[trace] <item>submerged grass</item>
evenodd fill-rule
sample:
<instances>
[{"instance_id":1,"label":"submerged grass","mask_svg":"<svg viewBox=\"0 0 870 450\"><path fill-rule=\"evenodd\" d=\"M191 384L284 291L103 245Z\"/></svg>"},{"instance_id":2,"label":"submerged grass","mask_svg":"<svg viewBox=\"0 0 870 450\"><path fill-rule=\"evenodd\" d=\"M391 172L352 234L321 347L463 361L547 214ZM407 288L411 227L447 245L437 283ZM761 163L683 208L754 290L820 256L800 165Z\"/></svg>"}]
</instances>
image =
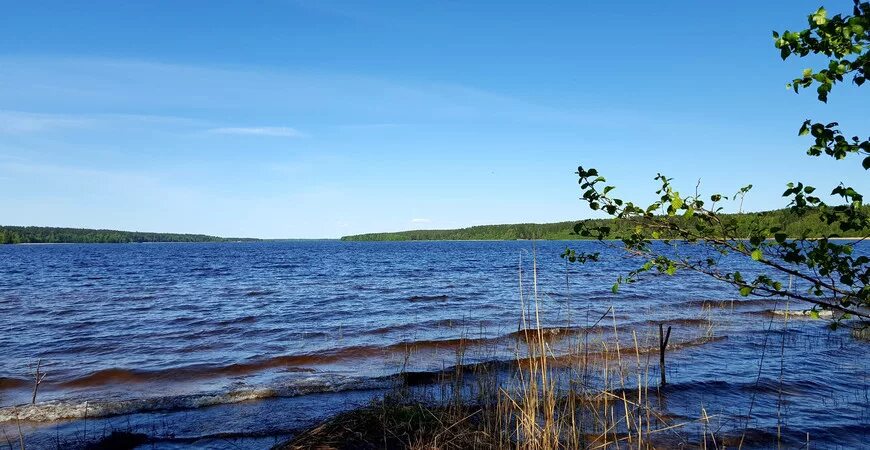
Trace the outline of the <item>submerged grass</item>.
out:
<instances>
[{"instance_id":1,"label":"submerged grass","mask_svg":"<svg viewBox=\"0 0 870 450\"><path fill-rule=\"evenodd\" d=\"M659 407L658 386L650 386L651 365L650 336L640 337L633 331L621 342L615 314L611 307L582 333L572 333L569 353L555 353L551 347L553 333L542 325L541 303L538 296L537 265L533 258L530 287L524 284L522 260L519 267L519 294L521 318L516 335L515 362L508 368L494 368L486 364L463 365L466 349L462 345L456 350L456 365L437 378L434 390L414 390L410 383L362 408L341 414L301 433L275 449L394 449L483 449L512 448L534 450L557 449L594 449L615 448L636 449L688 447L720 448L721 443L708 425L711 418L699 404L699 418L675 420ZM704 330L701 340L714 340L712 322ZM613 328L607 338L589 331ZM689 437L685 431L690 423L699 434Z\"/></svg>"}]
</instances>

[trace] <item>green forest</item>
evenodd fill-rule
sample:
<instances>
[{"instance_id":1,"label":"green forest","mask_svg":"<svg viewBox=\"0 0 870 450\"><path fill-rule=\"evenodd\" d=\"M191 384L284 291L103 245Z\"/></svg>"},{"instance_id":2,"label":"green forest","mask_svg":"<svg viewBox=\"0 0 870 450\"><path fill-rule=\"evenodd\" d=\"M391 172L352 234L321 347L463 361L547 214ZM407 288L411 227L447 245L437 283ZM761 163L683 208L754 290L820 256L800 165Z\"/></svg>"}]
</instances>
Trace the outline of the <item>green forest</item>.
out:
<instances>
[{"instance_id":1,"label":"green forest","mask_svg":"<svg viewBox=\"0 0 870 450\"><path fill-rule=\"evenodd\" d=\"M415 230L396 232L362 234L342 237L344 241L406 241L429 240L514 240L519 239L564 240L589 239L574 233L575 220L563 222L538 224L533 223L477 226L458 229L436 230ZM765 212L725 214L720 216L725 220L732 220L737 225L739 233L749 235L752 228L760 226L764 228L779 227L790 237L816 237L826 235L836 235L842 237L861 237L861 233L854 231L843 232L837 229L835 225L829 225L822 220L817 210L799 214L788 208ZM632 222L609 219L591 219L587 224L593 227L606 226L611 227L613 237L618 238L630 234L634 226ZM675 220L688 221L693 219L679 218Z\"/></svg>"},{"instance_id":2,"label":"green forest","mask_svg":"<svg viewBox=\"0 0 870 450\"><path fill-rule=\"evenodd\" d=\"M22 226L0 226L0 244L45 243L134 243L157 242L212 242L249 241L254 239L224 238L206 235L192 234L140 232L94 229Z\"/></svg>"}]
</instances>

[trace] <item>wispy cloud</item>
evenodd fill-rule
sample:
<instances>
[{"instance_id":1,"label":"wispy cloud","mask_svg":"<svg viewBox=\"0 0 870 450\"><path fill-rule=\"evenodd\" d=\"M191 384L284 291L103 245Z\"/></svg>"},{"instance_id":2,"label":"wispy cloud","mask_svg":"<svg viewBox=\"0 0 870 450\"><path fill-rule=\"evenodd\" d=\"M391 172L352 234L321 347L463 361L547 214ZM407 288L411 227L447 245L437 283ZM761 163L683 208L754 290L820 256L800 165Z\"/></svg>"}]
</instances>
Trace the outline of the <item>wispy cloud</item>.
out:
<instances>
[{"instance_id":1,"label":"wispy cloud","mask_svg":"<svg viewBox=\"0 0 870 450\"><path fill-rule=\"evenodd\" d=\"M219 134L241 135L264 136L276 137L299 138L306 137L307 135L293 128L287 127L223 127L210 129L209 132Z\"/></svg>"},{"instance_id":2,"label":"wispy cloud","mask_svg":"<svg viewBox=\"0 0 870 450\"><path fill-rule=\"evenodd\" d=\"M354 130L372 130L387 129L398 128L404 126L403 124L395 123L370 123L366 124L352 124L340 125L337 127L341 129Z\"/></svg>"},{"instance_id":3,"label":"wispy cloud","mask_svg":"<svg viewBox=\"0 0 870 450\"><path fill-rule=\"evenodd\" d=\"M174 116L139 114L60 114L38 113L9 110L0 110L0 134L19 134L43 132L88 129L99 131L146 127L152 129L156 126L182 128L201 128L215 125L206 121L198 119Z\"/></svg>"},{"instance_id":4,"label":"wispy cloud","mask_svg":"<svg viewBox=\"0 0 870 450\"><path fill-rule=\"evenodd\" d=\"M416 224L424 224L431 223L431 220L427 218L413 218L412 220L411 218L411 223Z\"/></svg>"},{"instance_id":5,"label":"wispy cloud","mask_svg":"<svg viewBox=\"0 0 870 450\"><path fill-rule=\"evenodd\" d=\"M92 120L85 118L69 116L48 114L39 114L14 111L0 111L0 133L25 133L38 132L56 129L73 128L78 128L88 126L93 124Z\"/></svg>"}]
</instances>

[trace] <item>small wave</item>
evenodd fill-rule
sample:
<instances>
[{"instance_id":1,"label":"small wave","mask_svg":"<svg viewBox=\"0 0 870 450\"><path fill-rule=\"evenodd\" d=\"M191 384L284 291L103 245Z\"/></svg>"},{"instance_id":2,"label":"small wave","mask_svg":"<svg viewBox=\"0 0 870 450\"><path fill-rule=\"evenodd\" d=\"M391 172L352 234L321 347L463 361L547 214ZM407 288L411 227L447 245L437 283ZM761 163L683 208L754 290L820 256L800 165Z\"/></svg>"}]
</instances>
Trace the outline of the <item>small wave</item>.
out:
<instances>
[{"instance_id":1,"label":"small wave","mask_svg":"<svg viewBox=\"0 0 870 450\"><path fill-rule=\"evenodd\" d=\"M437 340L426 340L408 341L390 345L382 348L389 351L400 351L408 349L420 350L427 349L455 349L480 345L498 342L499 338L467 338L464 337L460 338Z\"/></svg>"},{"instance_id":2,"label":"small wave","mask_svg":"<svg viewBox=\"0 0 870 450\"><path fill-rule=\"evenodd\" d=\"M171 380L186 380L241 375L279 368L287 370L306 370L319 365L372 357L381 357L385 354L412 351L464 348L498 341L494 338L456 338L454 339L405 341L385 346L352 346L316 353L265 357L248 362L237 363L224 366L204 365L185 366L171 369L159 370L138 370L119 368L103 369L78 378L57 383L60 388L79 388L128 383L141 383Z\"/></svg>"},{"instance_id":3,"label":"small wave","mask_svg":"<svg viewBox=\"0 0 870 450\"><path fill-rule=\"evenodd\" d=\"M7 377L0 377L0 390L7 389L19 388L30 385L30 381L22 379Z\"/></svg>"},{"instance_id":4,"label":"small wave","mask_svg":"<svg viewBox=\"0 0 870 450\"><path fill-rule=\"evenodd\" d=\"M183 316L181 317L176 317L170 320L169 323L176 324L184 324L192 326L198 326L207 324L209 320L198 317Z\"/></svg>"},{"instance_id":5,"label":"small wave","mask_svg":"<svg viewBox=\"0 0 870 450\"><path fill-rule=\"evenodd\" d=\"M244 294L247 297L253 297L266 296L271 295L276 293L276 291L266 290L251 290L253 291L249 291Z\"/></svg>"},{"instance_id":6,"label":"small wave","mask_svg":"<svg viewBox=\"0 0 870 450\"><path fill-rule=\"evenodd\" d=\"M554 356L554 362L563 365L570 365L582 360L593 361L611 358L614 356L612 352L605 349L595 349L581 353L571 353ZM690 348L697 347L726 340L728 336L715 336L713 337L702 337L675 342L671 341L668 345L668 351L673 352ZM632 348L633 352L640 355L657 354L660 350L657 344L654 346ZM528 364L530 360L526 358L520 361L523 365Z\"/></svg>"},{"instance_id":7,"label":"small wave","mask_svg":"<svg viewBox=\"0 0 870 450\"><path fill-rule=\"evenodd\" d=\"M425 302L442 301L446 301L450 298L446 295L419 295L417 296L413 296L406 299L410 302Z\"/></svg>"},{"instance_id":8,"label":"small wave","mask_svg":"<svg viewBox=\"0 0 870 450\"><path fill-rule=\"evenodd\" d=\"M870 432L870 424L864 423L841 425L828 425L805 428L786 425L780 428L775 427L763 428L749 428L741 432L734 431L722 434L720 438L723 448L734 448L739 447L751 449L798 448L866 448L868 436Z\"/></svg>"},{"instance_id":9,"label":"small wave","mask_svg":"<svg viewBox=\"0 0 870 450\"><path fill-rule=\"evenodd\" d=\"M738 382L721 380L691 381L666 384L663 393L691 392L702 393L706 395L718 392L724 394L730 393L735 391L754 392L761 394L773 394L798 395L802 394L815 395L827 391L827 386L816 381L806 379L789 381L763 377L757 380L743 381Z\"/></svg>"},{"instance_id":10,"label":"small wave","mask_svg":"<svg viewBox=\"0 0 870 450\"><path fill-rule=\"evenodd\" d=\"M769 310L756 311L750 312L752 313L766 317L791 318L810 318L831 319L836 316L833 311L827 310L822 310L815 313L810 310L802 310L798 309L792 310L768 309Z\"/></svg>"},{"instance_id":11,"label":"small wave","mask_svg":"<svg viewBox=\"0 0 870 450\"><path fill-rule=\"evenodd\" d=\"M373 329L367 333L379 335L394 332L405 331L417 329L429 329L430 327L441 328L453 328L462 327L468 325L467 321L460 319L439 319L413 323L405 323L385 326Z\"/></svg>"},{"instance_id":12,"label":"small wave","mask_svg":"<svg viewBox=\"0 0 870 450\"><path fill-rule=\"evenodd\" d=\"M154 300L158 298L154 295L150 295L146 294L147 295L133 295L118 297L116 301L131 301L129 302L138 301Z\"/></svg>"},{"instance_id":13,"label":"small wave","mask_svg":"<svg viewBox=\"0 0 870 450\"><path fill-rule=\"evenodd\" d=\"M642 322L642 325L649 326L657 326L660 324L667 326L678 325L676 326L698 327L710 325L710 320L705 318L671 318L673 319L653 320Z\"/></svg>"},{"instance_id":14,"label":"small wave","mask_svg":"<svg viewBox=\"0 0 870 450\"><path fill-rule=\"evenodd\" d=\"M152 305L137 305L139 306L135 306L127 308L127 311L134 312L144 312L152 310Z\"/></svg>"},{"instance_id":15,"label":"small wave","mask_svg":"<svg viewBox=\"0 0 870 450\"><path fill-rule=\"evenodd\" d=\"M769 306L775 304L776 300L768 299L729 299L725 300L707 299L702 299L700 300L691 300L678 303L674 306L706 308L745 308Z\"/></svg>"},{"instance_id":16,"label":"small wave","mask_svg":"<svg viewBox=\"0 0 870 450\"><path fill-rule=\"evenodd\" d=\"M386 389L395 386L398 380L394 377L368 378L346 377L338 375L326 375L302 379L279 387L242 389L223 392L211 392L196 394L110 401L64 401L40 403L33 405L24 405L0 408L0 423L18 420L36 422L48 422L61 420L112 416L145 412L193 409L210 406L279 397L292 397L316 393Z\"/></svg>"},{"instance_id":17,"label":"small wave","mask_svg":"<svg viewBox=\"0 0 870 450\"><path fill-rule=\"evenodd\" d=\"M402 324L390 325L373 329L368 333L377 335L386 334L394 332L406 331L416 329L425 325L421 323L404 323Z\"/></svg>"},{"instance_id":18,"label":"small wave","mask_svg":"<svg viewBox=\"0 0 870 450\"><path fill-rule=\"evenodd\" d=\"M150 371L115 368L100 370L78 378L58 383L58 386L65 388L80 388L129 383L144 383L158 381L197 379L246 374L268 369L283 367L289 370L302 370L304 365L313 365L319 362L330 362L338 357L333 354L314 355L280 356L247 363L240 363L223 366L202 365L198 366L187 366L171 369Z\"/></svg>"},{"instance_id":19,"label":"small wave","mask_svg":"<svg viewBox=\"0 0 870 450\"><path fill-rule=\"evenodd\" d=\"M96 386L116 383L139 382L145 381L160 377L156 372L148 372L117 368L112 368L94 372L85 376L68 381L60 383L61 387L83 387Z\"/></svg>"},{"instance_id":20,"label":"small wave","mask_svg":"<svg viewBox=\"0 0 870 450\"><path fill-rule=\"evenodd\" d=\"M605 334L615 332L619 334L629 334L633 331L639 331L640 328L645 327L657 326L659 322L650 320L638 323L622 324L615 327L608 324L602 324L585 327L581 326L567 327L550 327L521 329L506 335L507 338L525 340L529 339L532 340L538 339L539 335L548 341L553 341L564 338L589 334ZM698 319L674 319L666 322L665 325L693 325L697 323L706 323L706 320Z\"/></svg>"},{"instance_id":21,"label":"small wave","mask_svg":"<svg viewBox=\"0 0 870 450\"><path fill-rule=\"evenodd\" d=\"M431 339L403 341L383 346L369 345L362 345L343 347L317 352L276 356L262 355L247 361L226 365L194 365L158 370L138 370L123 368L110 368L97 371L75 379L58 382L57 386L64 388L81 388L130 383L143 383L159 381L186 380L245 375L273 369L292 370L310 369L329 364L346 363L408 352L451 350L480 348L489 345L496 345L524 339L528 332L531 339L536 339L539 331L548 342L585 332L610 331L609 327L583 328L553 328L521 330L495 337L463 337L444 339ZM672 350L709 343L721 338L702 338L681 342L673 342L669 345Z\"/></svg>"},{"instance_id":22,"label":"small wave","mask_svg":"<svg viewBox=\"0 0 870 450\"><path fill-rule=\"evenodd\" d=\"M217 322L218 325L222 326L238 324L248 324L253 323L257 321L257 316L246 316L238 318L228 319Z\"/></svg>"},{"instance_id":23,"label":"small wave","mask_svg":"<svg viewBox=\"0 0 870 450\"><path fill-rule=\"evenodd\" d=\"M549 327L547 328L535 328L521 329L517 331L509 333L506 337L513 339L537 339L539 335L548 340L556 338L565 337L580 334L587 330L592 330L592 328L570 327Z\"/></svg>"}]
</instances>

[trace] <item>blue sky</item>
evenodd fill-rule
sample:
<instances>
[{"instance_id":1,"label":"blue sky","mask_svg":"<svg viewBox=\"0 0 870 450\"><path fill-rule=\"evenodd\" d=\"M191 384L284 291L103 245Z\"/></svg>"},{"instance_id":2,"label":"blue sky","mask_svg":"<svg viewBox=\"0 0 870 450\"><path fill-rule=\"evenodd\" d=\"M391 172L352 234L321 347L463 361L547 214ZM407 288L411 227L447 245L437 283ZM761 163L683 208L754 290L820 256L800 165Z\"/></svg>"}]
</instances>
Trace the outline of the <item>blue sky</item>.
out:
<instances>
[{"instance_id":1,"label":"blue sky","mask_svg":"<svg viewBox=\"0 0 870 450\"><path fill-rule=\"evenodd\" d=\"M1 224L68 226L260 237L335 237L353 233L421 228L448 228L480 224L571 220L594 215L577 199L576 166L598 167L624 198L652 201L656 172L668 174L687 192L701 179L702 191L732 193L747 183L756 185L744 206L752 211L781 207L784 183L798 179L828 187L843 181L868 191L867 176L857 163L805 157L806 140L795 133L803 119L838 120L848 131L867 133L866 95L849 86L833 92L828 105L819 104L811 93L796 95L784 87L809 61L781 62L769 36L772 29L804 28L806 15L820 5L819 1L711 2L428 2L287 1L7 2L0 18L0 190L4 191ZM849 1L824 2L831 12L849 12Z\"/></svg>"}]
</instances>

